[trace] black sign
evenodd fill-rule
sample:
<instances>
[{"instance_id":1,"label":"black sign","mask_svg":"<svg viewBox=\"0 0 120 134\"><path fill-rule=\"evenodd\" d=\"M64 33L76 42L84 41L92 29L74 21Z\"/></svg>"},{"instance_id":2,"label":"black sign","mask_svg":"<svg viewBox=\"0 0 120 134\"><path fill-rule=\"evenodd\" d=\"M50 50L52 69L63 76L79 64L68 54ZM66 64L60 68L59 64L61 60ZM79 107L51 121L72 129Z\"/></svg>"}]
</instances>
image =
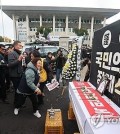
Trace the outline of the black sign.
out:
<instances>
[{"instance_id":1,"label":"black sign","mask_svg":"<svg viewBox=\"0 0 120 134\"><path fill-rule=\"evenodd\" d=\"M105 93L106 95L120 107L120 82L119 82L120 77L119 73L120 75L120 20L103 28L95 32L94 35L92 51L91 72L90 70L90 82L97 88L101 79L104 75L107 75L110 80L110 82ZM117 87L115 86L117 83Z\"/></svg>"}]
</instances>

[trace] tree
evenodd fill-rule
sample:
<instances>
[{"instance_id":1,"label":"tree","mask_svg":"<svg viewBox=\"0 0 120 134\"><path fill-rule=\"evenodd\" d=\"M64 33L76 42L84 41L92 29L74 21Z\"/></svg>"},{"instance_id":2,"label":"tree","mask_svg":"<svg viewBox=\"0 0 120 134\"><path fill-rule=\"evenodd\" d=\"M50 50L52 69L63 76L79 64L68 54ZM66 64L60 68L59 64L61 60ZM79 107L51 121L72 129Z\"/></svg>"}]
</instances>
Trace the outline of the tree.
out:
<instances>
[{"instance_id":1,"label":"tree","mask_svg":"<svg viewBox=\"0 0 120 134\"><path fill-rule=\"evenodd\" d=\"M73 30L73 31L76 35L77 33L77 37L78 36L88 35L88 31L85 29L81 28L81 29L76 28L74 29Z\"/></svg>"},{"instance_id":2,"label":"tree","mask_svg":"<svg viewBox=\"0 0 120 134\"><path fill-rule=\"evenodd\" d=\"M13 41L9 38L8 37L4 37L4 41L6 42L10 42L9 43Z\"/></svg>"},{"instance_id":3,"label":"tree","mask_svg":"<svg viewBox=\"0 0 120 134\"><path fill-rule=\"evenodd\" d=\"M48 33L49 34L52 30L50 28L45 28L43 35L47 40Z\"/></svg>"},{"instance_id":4,"label":"tree","mask_svg":"<svg viewBox=\"0 0 120 134\"><path fill-rule=\"evenodd\" d=\"M0 36L0 42L9 42L9 43L13 41L9 38L7 37L4 37Z\"/></svg>"},{"instance_id":5,"label":"tree","mask_svg":"<svg viewBox=\"0 0 120 134\"><path fill-rule=\"evenodd\" d=\"M40 27L38 27L37 30L38 33L43 34L44 32L44 27L42 26Z\"/></svg>"},{"instance_id":6,"label":"tree","mask_svg":"<svg viewBox=\"0 0 120 134\"><path fill-rule=\"evenodd\" d=\"M4 39L1 35L0 38L0 42L4 42Z\"/></svg>"},{"instance_id":7,"label":"tree","mask_svg":"<svg viewBox=\"0 0 120 134\"><path fill-rule=\"evenodd\" d=\"M48 35L52 30L50 28L46 28L42 26L37 28L36 37L40 38L39 37L39 34L42 34L44 38L45 36L46 40Z\"/></svg>"}]
</instances>

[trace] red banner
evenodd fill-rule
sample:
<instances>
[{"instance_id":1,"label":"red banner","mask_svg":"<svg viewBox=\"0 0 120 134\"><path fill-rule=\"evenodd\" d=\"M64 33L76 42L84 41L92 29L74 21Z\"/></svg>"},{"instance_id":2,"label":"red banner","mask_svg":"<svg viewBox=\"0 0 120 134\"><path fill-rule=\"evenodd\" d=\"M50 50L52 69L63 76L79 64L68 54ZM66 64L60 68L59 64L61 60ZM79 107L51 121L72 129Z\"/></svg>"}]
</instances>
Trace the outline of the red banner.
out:
<instances>
[{"instance_id":1,"label":"red banner","mask_svg":"<svg viewBox=\"0 0 120 134\"><path fill-rule=\"evenodd\" d=\"M98 91L93 88L88 82L80 82L74 81L73 83L79 94L86 107L88 111L91 116L97 114L101 114L107 116L113 117L113 116L117 117L116 116L118 117L119 115L102 97L98 92Z\"/></svg>"}]
</instances>

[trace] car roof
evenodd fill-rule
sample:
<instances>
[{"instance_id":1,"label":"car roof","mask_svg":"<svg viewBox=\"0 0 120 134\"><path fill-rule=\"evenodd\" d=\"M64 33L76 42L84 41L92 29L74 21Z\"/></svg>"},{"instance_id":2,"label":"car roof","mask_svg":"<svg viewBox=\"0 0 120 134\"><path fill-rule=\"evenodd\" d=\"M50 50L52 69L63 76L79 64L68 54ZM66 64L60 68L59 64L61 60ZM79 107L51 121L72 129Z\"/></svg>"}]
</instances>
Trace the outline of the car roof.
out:
<instances>
[{"instance_id":1,"label":"car roof","mask_svg":"<svg viewBox=\"0 0 120 134\"><path fill-rule=\"evenodd\" d=\"M29 53L31 51L35 49L38 49L40 53L41 52L41 53L48 53L48 52L52 52L52 53L57 52L59 49L64 50L68 52L65 48L59 46L43 45L42 44L25 44L25 46L23 47L23 51L25 51ZM50 49L50 50L47 50L47 49ZM39 50L39 49L41 49ZM31 50L30 50L31 49ZM40 51L41 50L41 51Z\"/></svg>"},{"instance_id":2,"label":"car roof","mask_svg":"<svg viewBox=\"0 0 120 134\"><path fill-rule=\"evenodd\" d=\"M4 45L4 46L7 50L8 47L12 47L14 45L11 43L0 42L0 45Z\"/></svg>"}]
</instances>

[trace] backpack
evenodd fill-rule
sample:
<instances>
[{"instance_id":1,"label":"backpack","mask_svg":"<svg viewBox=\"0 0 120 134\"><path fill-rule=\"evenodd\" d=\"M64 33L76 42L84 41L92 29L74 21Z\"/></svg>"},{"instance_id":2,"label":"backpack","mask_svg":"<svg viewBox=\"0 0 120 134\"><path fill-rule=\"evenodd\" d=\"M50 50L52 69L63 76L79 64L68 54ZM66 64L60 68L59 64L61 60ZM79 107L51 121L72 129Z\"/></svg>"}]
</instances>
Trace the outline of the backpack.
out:
<instances>
[{"instance_id":1,"label":"backpack","mask_svg":"<svg viewBox=\"0 0 120 134\"><path fill-rule=\"evenodd\" d=\"M40 76L39 74L40 77L39 82L42 83L40 82L45 82L47 79L47 73L45 69L43 68L44 60L45 59L41 59L42 63L42 69L40 71Z\"/></svg>"}]
</instances>

